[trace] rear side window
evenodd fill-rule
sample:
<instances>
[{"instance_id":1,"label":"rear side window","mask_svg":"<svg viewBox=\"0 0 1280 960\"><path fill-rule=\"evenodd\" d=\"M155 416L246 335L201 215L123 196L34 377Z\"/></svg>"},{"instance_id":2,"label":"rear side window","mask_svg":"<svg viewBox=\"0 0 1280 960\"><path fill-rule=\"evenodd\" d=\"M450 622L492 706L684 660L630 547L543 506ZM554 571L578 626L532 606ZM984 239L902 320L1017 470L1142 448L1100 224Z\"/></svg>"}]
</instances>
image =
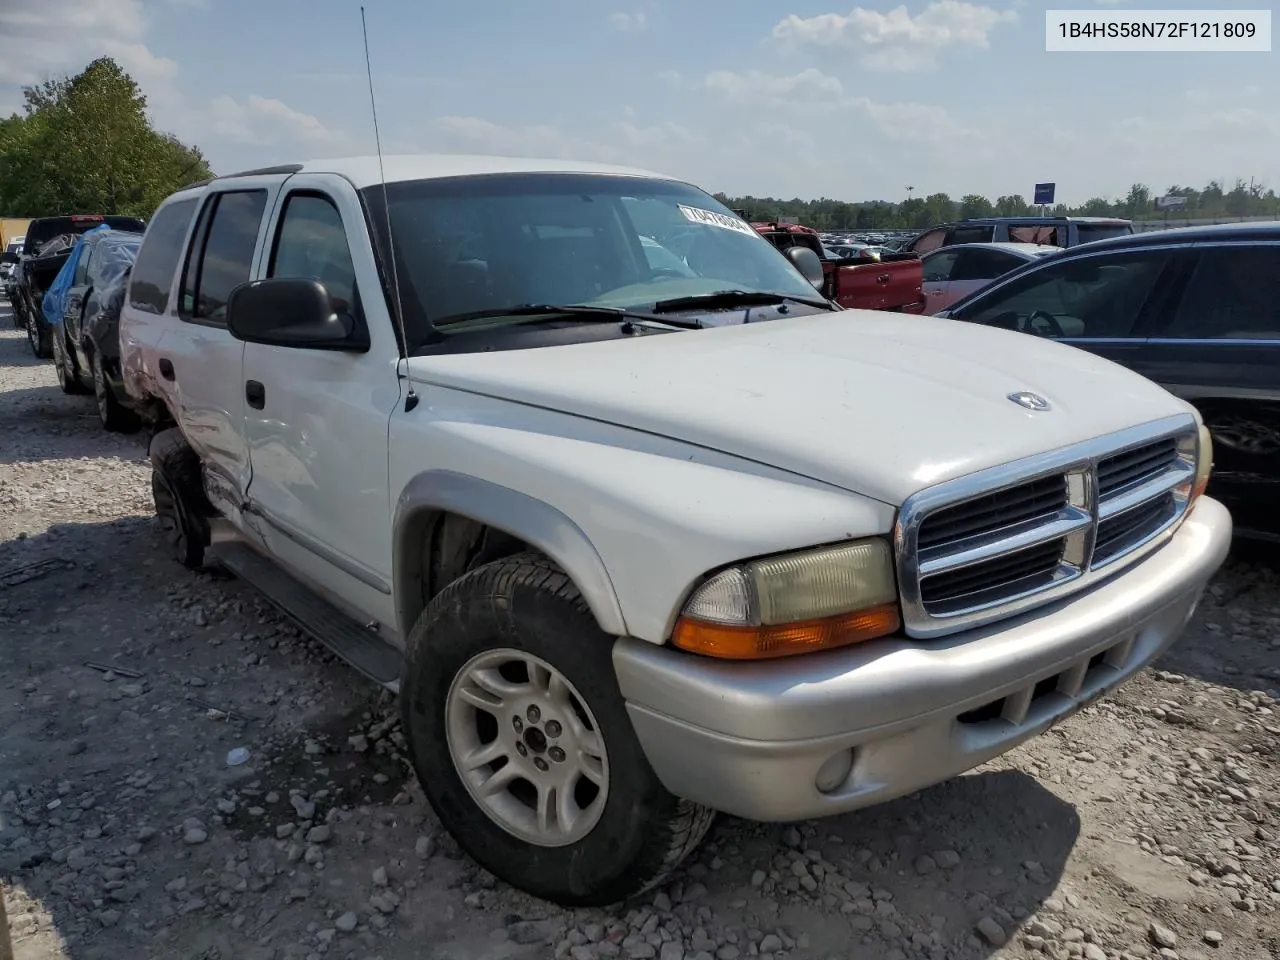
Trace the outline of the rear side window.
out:
<instances>
[{"instance_id":1,"label":"rear side window","mask_svg":"<svg viewBox=\"0 0 1280 960\"><path fill-rule=\"evenodd\" d=\"M1066 246L1065 228L1060 229L1056 226L1026 224L1009 227L1009 241L1016 242L1055 246Z\"/></svg>"},{"instance_id":2,"label":"rear side window","mask_svg":"<svg viewBox=\"0 0 1280 960\"><path fill-rule=\"evenodd\" d=\"M210 201L206 216L202 216L184 274L180 315L187 320L220 325L225 324L226 304L232 289L250 279L254 253L267 195L265 190L223 192L215 195Z\"/></svg>"},{"instance_id":3,"label":"rear side window","mask_svg":"<svg viewBox=\"0 0 1280 960\"><path fill-rule=\"evenodd\" d=\"M155 314L164 314L174 274L176 270L188 228L198 199L194 197L167 204L157 214L145 238L132 271L128 297L130 306L139 311Z\"/></svg>"},{"instance_id":4,"label":"rear side window","mask_svg":"<svg viewBox=\"0 0 1280 960\"><path fill-rule=\"evenodd\" d=\"M994 225L976 225L974 226L966 226L953 228L946 240L946 245L991 242L994 237Z\"/></svg>"},{"instance_id":5,"label":"rear side window","mask_svg":"<svg viewBox=\"0 0 1280 960\"><path fill-rule=\"evenodd\" d=\"M947 234L947 228L939 228L925 233L916 238L910 245L911 250L921 255L942 246Z\"/></svg>"}]
</instances>

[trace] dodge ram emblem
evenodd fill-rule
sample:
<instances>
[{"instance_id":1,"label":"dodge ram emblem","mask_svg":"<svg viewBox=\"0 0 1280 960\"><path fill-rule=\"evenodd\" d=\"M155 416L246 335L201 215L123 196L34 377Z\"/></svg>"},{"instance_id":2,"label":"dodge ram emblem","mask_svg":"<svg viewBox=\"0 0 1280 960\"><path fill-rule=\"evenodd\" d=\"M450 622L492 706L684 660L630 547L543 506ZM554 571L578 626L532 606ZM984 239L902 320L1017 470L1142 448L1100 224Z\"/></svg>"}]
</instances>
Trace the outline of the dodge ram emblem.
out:
<instances>
[{"instance_id":1,"label":"dodge ram emblem","mask_svg":"<svg viewBox=\"0 0 1280 960\"><path fill-rule=\"evenodd\" d=\"M1035 393L1027 391L1013 393L1008 395L1007 399L1029 410L1038 411L1045 411L1049 409L1051 405L1047 399Z\"/></svg>"}]
</instances>

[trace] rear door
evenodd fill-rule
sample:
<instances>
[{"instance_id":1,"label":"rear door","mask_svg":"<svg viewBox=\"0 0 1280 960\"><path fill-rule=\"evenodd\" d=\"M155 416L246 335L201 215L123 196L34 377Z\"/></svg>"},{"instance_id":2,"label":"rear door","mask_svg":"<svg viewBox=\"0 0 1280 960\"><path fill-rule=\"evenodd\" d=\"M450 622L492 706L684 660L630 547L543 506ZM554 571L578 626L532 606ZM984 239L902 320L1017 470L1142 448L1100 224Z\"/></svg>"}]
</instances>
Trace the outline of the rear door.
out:
<instances>
[{"instance_id":1,"label":"rear door","mask_svg":"<svg viewBox=\"0 0 1280 960\"><path fill-rule=\"evenodd\" d=\"M179 322L168 325L157 347L156 367L175 401L170 405L187 441L202 459L206 492L214 506L229 516L237 516L248 488L251 466L244 434L245 395L242 372L244 343L234 338L226 327L226 303L233 288L252 278L266 235L266 218L285 176L233 179L206 194L188 245L178 284L177 314Z\"/></svg>"},{"instance_id":2,"label":"rear door","mask_svg":"<svg viewBox=\"0 0 1280 960\"><path fill-rule=\"evenodd\" d=\"M1185 290L1178 303L1152 327L1141 371L1199 409L1214 440L1215 465L1210 490L1229 507L1241 532L1280 540L1280 243L1244 243L1197 246Z\"/></svg>"}]
</instances>

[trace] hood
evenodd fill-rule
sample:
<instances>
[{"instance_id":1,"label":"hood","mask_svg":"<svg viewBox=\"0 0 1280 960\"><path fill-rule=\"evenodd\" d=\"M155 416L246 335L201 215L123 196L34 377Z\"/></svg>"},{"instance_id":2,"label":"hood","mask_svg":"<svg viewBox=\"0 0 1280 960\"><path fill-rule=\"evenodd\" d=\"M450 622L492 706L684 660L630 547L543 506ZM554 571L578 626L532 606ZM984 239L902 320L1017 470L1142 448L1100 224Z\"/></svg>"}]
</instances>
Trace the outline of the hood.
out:
<instances>
[{"instance_id":1,"label":"hood","mask_svg":"<svg viewBox=\"0 0 1280 960\"><path fill-rule=\"evenodd\" d=\"M922 488L992 466L1189 410L1163 388L1120 366L1079 349L1027 335L949 320L859 310L759 323L566 346L411 358L409 368L412 379L534 405L660 435L770 465L896 505ZM1047 411L1031 411L1009 400L1009 394L1031 390L1051 403Z\"/></svg>"}]
</instances>

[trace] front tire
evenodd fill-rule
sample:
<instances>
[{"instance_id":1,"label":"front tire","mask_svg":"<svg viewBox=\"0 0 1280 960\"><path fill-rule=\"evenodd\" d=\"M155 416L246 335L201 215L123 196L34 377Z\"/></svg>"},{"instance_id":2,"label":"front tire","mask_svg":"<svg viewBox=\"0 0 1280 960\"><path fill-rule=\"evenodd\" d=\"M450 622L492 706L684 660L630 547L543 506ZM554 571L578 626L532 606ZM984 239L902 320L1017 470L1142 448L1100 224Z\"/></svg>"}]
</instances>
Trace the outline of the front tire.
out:
<instances>
[{"instance_id":1,"label":"front tire","mask_svg":"<svg viewBox=\"0 0 1280 960\"><path fill-rule=\"evenodd\" d=\"M658 886L699 843L714 819L713 811L672 795L660 784L637 741L612 669L612 638L601 631L574 584L553 562L538 554L526 553L480 566L446 587L424 611L409 638L400 702L409 752L420 782L443 825L471 857L499 878L538 897L567 906L600 906L618 902Z\"/></svg>"}]
</instances>

